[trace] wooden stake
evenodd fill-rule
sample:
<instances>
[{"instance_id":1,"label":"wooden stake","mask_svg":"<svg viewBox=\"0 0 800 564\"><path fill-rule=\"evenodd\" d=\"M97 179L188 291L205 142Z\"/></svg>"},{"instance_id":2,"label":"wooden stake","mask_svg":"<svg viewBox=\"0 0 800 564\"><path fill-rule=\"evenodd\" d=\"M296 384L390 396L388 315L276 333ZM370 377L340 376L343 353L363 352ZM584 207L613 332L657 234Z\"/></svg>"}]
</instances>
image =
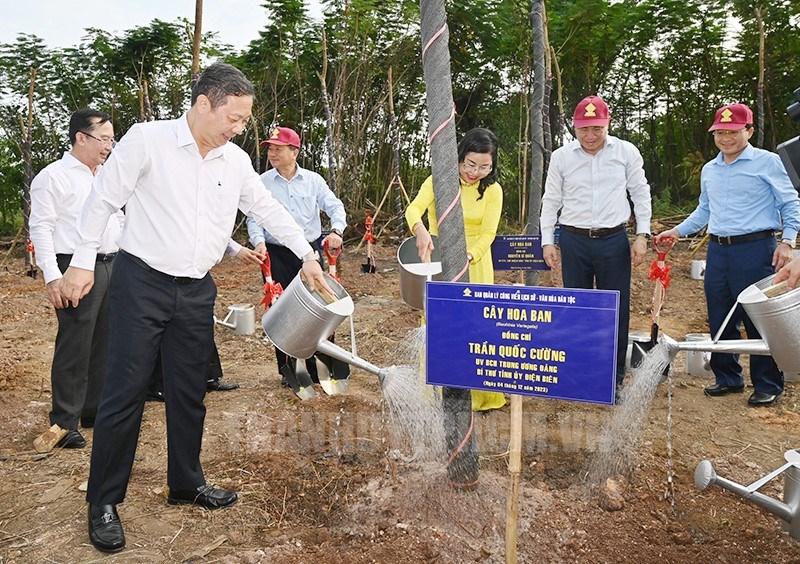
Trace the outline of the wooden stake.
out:
<instances>
[{"instance_id":1,"label":"wooden stake","mask_svg":"<svg viewBox=\"0 0 800 564\"><path fill-rule=\"evenodd\" d=\"M506 514L505 549L505 563L510 564L515 564L517 560L517 537L519 506L521 461L522 425L522 395L512 394L510 403L511 407L511 424L509 452L509 478L507 495Z\"/></svg>"},{"instance_id":2,"label":"wooden stake","mask_svg":"<svg viewBox=\"0 0 800 564\"><path fill-rule=\"evenodd\" d=\"M54 425L33 441L35 450L39 453L45 453L50 452L59 441L68 433L68 429L62 429L59 425L55 424Z\"/></svg>"}]
</instances>

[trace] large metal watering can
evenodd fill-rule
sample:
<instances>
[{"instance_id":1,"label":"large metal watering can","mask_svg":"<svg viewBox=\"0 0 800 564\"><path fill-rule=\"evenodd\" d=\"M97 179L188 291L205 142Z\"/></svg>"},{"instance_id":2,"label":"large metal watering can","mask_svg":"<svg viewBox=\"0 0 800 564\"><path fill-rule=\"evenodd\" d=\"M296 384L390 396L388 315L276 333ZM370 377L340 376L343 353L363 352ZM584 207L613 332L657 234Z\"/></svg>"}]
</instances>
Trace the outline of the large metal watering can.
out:
<instances>
[{"instance_id":1,"label":"large metal watering can","mask_svg":"<svg viewBox=\"0 0 800 564\"><path fill-rule=\"evenodd\" d=\"M788 291L785 283L773 284L774 274L750 286L740 293L737 299L737 305L731 310L719 331L713 340L678 342L662 333L660 341L665 344L668 353L672 359L680 350L691 351L708 351L714 353L728 353L766 355L772 355L779 369L786 373L800 373L800 347L797 342L800 331L800 288ZM719 340L722 330L729 320L738 304L742 305L745 311L763 339Z\"/></svg>"},{"instance_id":2,"label":"large metal watering can","mask_svg":"<svg viewBox=\"0 0 800 564\"><path fill-rule=\"evenodd\" d=\"M785 452L786 464L748 486L744 486L717 475L710 461L704 460L697 465L694 478L696 486L702 491L714 484L737 494L783 519L782 527L795 540L800 541L800 450L791 449ZM756 491L762 486L780 474L785 472L785 477L783 502L777 500Z\"/></svg>"},{"instance_id":3,"label":"large metal watering can","mask_svg":"<svg viewBox=\"0 0 800 564\"><path fill-rule=\"evenodd\" d=\"M262 317L262 325L267 336L276 347L294 357L301 359L310 358L317 351L377 375L383 388L388 369L378 367L330 342L327 338L354 310L353 300L339 283L326 273L325 279L335 294L332 296L309 290L299 273ZM324 383L327 393L337 393L344 390L346 383L333 380Z\"/></svg>"}]
</instances>

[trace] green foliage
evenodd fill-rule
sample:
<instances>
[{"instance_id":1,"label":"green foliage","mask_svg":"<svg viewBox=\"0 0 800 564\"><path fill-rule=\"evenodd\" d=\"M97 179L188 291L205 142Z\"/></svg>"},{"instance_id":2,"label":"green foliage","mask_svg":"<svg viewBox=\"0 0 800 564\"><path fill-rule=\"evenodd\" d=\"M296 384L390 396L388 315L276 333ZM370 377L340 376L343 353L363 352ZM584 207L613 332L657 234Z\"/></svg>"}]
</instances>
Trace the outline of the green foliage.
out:
<instances>
[{"instance_id":1,"label":"green foliage","mask_svg":"<svg viewBox=\"0 0 800 564\"><path fill-rule=\"evenodd\" d=\"M428 130L419 31L418 0L325 0L322 21L310 20L304 0L262 0L265 24L258 38L238 53L220 43L212 33L203 37L204 62L221 58L240 67L255 85L254 125L237 141L253 156L254 165L262 171L267 161L258 144L276 123L296 128L302 137L301 164L334 180L353 218L379 202L393 176L393 131L388 107L391 95L398 124L401 178L411 196L429 173ZM612 110L612 133L637 144L643 155L657 215L694 207L699 191L699 170L718 151L707 131L717 106L737 100L756 108L759 37L753 3L746 0L549 0L546 4L550 46L561 74L554 79L549 122L559 123L558 86L563 97L563 112L569 117L575 104L588 93L601 94ZM36 172L67 149L66 126L71 111L90 105L111 112L119 137L136 121L176 117L188 108L191 55L191 23L182 19L175 22L156 21L118 33L89 28L78 45L50 50L39 37L23 34L0 50L0 233L18 229L22 173L20 120L28 117L27 98L31 69L36 69L33 133L33 168ZM492 129L500 140L501 183L505 193L504 217L518 219L519 202L524 201L529 131L527 127L533 75L531 0L447 0L453 92L459 136L476 125ZM766 35L765 148L774 150L777 144L800 133L784 112L800 82L796 71L800 53L800 4L794 0L761 0ZM333 152L329 154L322 77L331 112ZM556 127L552 130L555 147L568 135ZM394 81L391 93L388 87L389 68Z\"/></svg>"}]
</instances>

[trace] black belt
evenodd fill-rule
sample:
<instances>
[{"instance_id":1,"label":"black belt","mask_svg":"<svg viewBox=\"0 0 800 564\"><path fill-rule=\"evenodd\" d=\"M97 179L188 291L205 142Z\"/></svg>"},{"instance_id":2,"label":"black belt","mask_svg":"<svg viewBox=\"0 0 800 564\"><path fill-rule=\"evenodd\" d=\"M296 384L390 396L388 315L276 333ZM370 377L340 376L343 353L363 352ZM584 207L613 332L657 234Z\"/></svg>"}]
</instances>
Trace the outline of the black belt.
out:
<instances>
[{"instance_id":1,"label":"black belt","mask_svg":"<svg viewBox=\"0 0 800 564\"><path fill-rule=\"evenodd\" d=\"M730 245L761 240L774 236L774 230L766 230L747 234L732 236L720 236L709 234L710 239L721 245Z\"/></svg>"},{"instance_id":2,"label":"black belt","mask_svg":"<svg viewBox=\"0 0 800 564\"><path fill-rule=\"evenodd\" d=\"M111 262L115 257L118 253L100 254L98 253L96 256L96 262ZM56 255L58 258L71 260L73 255L71 254L64 254L60 253Z\"/></svg>"},{"instance_id":3,"label":"black belt","mask_svg":"<svg viewBox=\"0 0 800 564\"><path fill-rule=\"evenodd\" d=\"M118 251L139 266L172 282L179 285L186 285L203 280L190 277L184 277L174 276L157 270L153 268L140 258L123 250Z\"/></svg>"},{"instance_id":4,"label":"black belt","mask_svg":"<svg viewBox=\"0 0 800 564\"><path fill-rule=\"evenodd\" d=\"M565 230L591 238L601 238L621 231L626 228L624 223L617 226L608 228L579 228L568 225L562 225L560 226Z\"/></svg>"}]
</instances>

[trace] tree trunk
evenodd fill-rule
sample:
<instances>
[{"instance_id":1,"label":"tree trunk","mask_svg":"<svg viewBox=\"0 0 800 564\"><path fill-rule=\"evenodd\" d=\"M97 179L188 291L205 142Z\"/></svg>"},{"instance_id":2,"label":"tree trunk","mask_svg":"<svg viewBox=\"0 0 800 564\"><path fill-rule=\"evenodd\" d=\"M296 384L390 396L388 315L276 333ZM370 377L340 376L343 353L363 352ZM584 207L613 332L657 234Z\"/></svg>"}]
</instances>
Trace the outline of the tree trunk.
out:
<instances>
[{"instance_id":1,"label":"tree trunk","mask_svg":"<svg viewBox=\"0 0 800 564\"><path fill-rule=\"evenodd\" d=\"M24 127L23 133L22 154L24 169L23 179L22 202L23 220L26 237L25 269L28 276L35 278L37 274L34 251L30 237L30 230L29 223L31 206L30 193L30 189L33 178L32 159L32 144L33 108L33 102L35 78L37 70L36 68L31 68L28 101L28 112L27 123Z\"/></svg>"},{"instance_id":2,"label":"tree trunk","mask_svg":"<svg viewBox=\"0 0 800 564\"><path fill-rule=\"evenodd\" d=\"M544 176L544 155L545 151L544 142L543 117L545 88L545 42L543 30L544 24L543 12L544 0L532 0L530 17L533 37L533 58L534 74L533 93L531 103L531 167L528 212L526 227L526 234L536 235L540 233L539 222ZM538 270L526 271L526 285L532 286L538 284Z\"/></svg>"},{"instance_id":3,"label":"tree trunk","mask_svg":"<svg viewBox=\"0 0 800 564\"><path fill-rule=\"evenodd\" d=\"M439 220L439 237L438 246L441 251L443 279L456 282L469 281L463 213L459 204L460 188L452 90L448 32L444 0L420 0L423 68L426 87L426 102L428 111L433 181L436 213ZM449 460L448 475L454 486L462 488L476 487L478 480L478 454L474 431L470 391L456 388L444 387L442 391L446 445Z\"/></svg>"},{"instance_id":4,"label":"tree trunk","mask_svg":"<svg viewBox=\"0 0 800 564\"><path fill-rule=\"evenodd\" d=\"M199 65L200 49L202 37L202 22L203 0L196 0L195 13L195 19L193 37L192 77L192 85L196 82L199 77Z\"/></svg>"},{"instance_id":5,"label":"tree trunk","mask_svg":"<svg viewBox=\"0 0 800 564\"><path fill-rule=\"evenodd\" d=\"M322 70L318 75L321 85L321 94L326 123L326 140L328 179L328 184L332 191L338 195L337 170L333 139L333 119L331 111L329 94L327 88L327 68L328 64L327 55L327 45L325 31L323 28L322 33Z\"/></svg>"},{"instance_id":6,"label":"tree trunk","mask_svg":"<svg viewBox=\"0 0 800 564\"><path fill-rule=\"evenodd\" d=\"M757 113L758 117L757 134L757 148L763 148L764 138L764 86L765 64L765 34L763 21L761 7L757 6L754 10L758 25L759 43L759 53L758 57L759 67L759 73L757 89Z\"/></svg>"}]
</instances>

